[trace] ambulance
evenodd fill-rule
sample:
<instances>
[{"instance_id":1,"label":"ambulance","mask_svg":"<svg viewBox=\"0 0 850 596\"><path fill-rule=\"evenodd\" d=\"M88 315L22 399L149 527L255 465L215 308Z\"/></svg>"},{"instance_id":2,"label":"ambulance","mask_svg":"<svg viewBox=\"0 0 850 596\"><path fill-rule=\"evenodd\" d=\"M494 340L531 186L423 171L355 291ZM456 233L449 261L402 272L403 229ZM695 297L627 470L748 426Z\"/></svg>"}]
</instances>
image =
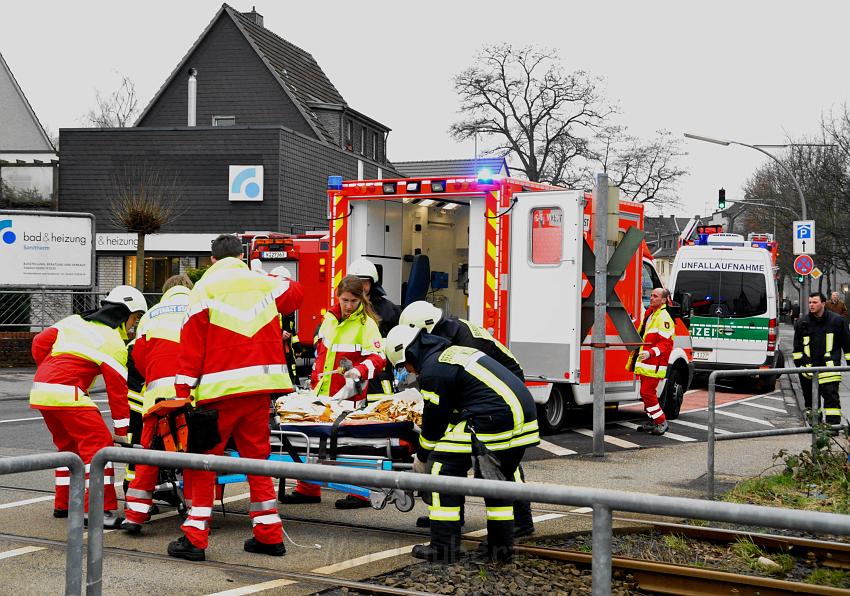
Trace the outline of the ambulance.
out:
<instances>
[{"instance_id":1,"label":"ambulance","mask_svg":"<svg viewBox=\"0 0 850 596\"><path fill-rule=\"evenodd\" d=\"M403 306L417 300L428 300L448 314L471 320L508 346L523 367L527 383L537 403L541 428L551 434L565 425L574 408L592 403L590 329L593 319L593 259L591 231L592 195L522 180L493 176L483 170L478 176L345 181L336 175L329 178L330 272L329 304L335 300L334 290L352 261L363 256L376 264L389 299ZM643 238L644 211L640 204L621 200L619 208L620 241L609 285L616 284L609 300L609 313L606 329L606 401L615 404L639 399L639 380L625 368L630 351L640 339L636 330L653 288L662 286ZM676 343L665 382L659 385L660 399L668 417L675 418L692 377L689 336L685 325L678 319Z\"/></svg>"},{"instance_id":2,"label":"ambulance","mask_svg":"<svg viewBox=\"0 0 850 596\"><path fill-rule=\"evenodd\" d=\"M700 234L693 244L682 246L677 252L671 273L670 286L675 302L689 297L691 305L690 330L693 346L693 364L697 373L707 374L714 370L767 368L780 368L784 366L784 357L779 348L777 286L774 266L778 247L770 234L752 234L746 239L739 234L722 233ZM753 377L753 382L761 391L773 391L777 376Z\"/></svg>"}]
</instances>

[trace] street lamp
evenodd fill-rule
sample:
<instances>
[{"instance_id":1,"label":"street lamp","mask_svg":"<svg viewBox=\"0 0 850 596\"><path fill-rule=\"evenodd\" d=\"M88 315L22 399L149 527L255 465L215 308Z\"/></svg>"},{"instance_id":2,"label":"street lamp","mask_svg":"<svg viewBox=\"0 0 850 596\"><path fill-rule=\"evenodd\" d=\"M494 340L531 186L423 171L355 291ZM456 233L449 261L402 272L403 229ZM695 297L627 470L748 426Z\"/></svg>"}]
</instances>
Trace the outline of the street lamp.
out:
<instances>
[{"instance_id":1,"label":"street lamp","mask_svg":"<svg viewBox=\"0 0 850 596\"><path fill-rule=\"evenodd\" d=\"M801 220L807 220L807 206L805 198L797 179L791 171L776 157L762 148L762 146L752 145L736 141L724 140L687 133L683 133L686 138L727 146L732 145L737 145L747 147L760 152L774 160L793 182L798 193L801 207ZM803 299L806 300L810 292L810 277L806 275L803 282ZM774 148L785 148L793 145L765 145L763 146ZM801 300L801 309L803 306L803 300Z\"/></svg>"}]
</instances>

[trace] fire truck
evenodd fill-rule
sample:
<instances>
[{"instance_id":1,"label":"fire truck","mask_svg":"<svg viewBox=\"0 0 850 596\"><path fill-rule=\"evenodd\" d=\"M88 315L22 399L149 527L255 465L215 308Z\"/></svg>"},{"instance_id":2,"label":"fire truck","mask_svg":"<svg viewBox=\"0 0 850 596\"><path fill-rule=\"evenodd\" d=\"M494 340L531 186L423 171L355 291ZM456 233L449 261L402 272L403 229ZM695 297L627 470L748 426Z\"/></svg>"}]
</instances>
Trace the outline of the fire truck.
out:
<instances>
[{"instance_id":1,"label":"fire truck","mask_svg":"<svg viewBox=\"0 0 850 596\"><path fill-rule=\"evenodd\" d=\"M244 260L249 264L256 259L260 261L264 271L268 272L281 265L285 266L296 280L302 283L306 289L303 302L296 314L296 327L300 343L307 348L312 346L315 332L322 320L327 304L327 297L330 286L329 259L329 240L327 231L318 231L301 234L291 234L263 231L248 231L239 235L243 245Z\"/></svg>"},{"instance_id":2,"label":"fire truck","mask_svg":"<svg viewBox=\"0 0 850 596\"><path fill-rule=\"evenodd\" d=\"M482 171L479 176L346 181L331 175L328 188L331 260L327 302L334 303L334 289L346 273L347 264L362 256L376 263L389 299L404 306L416 300L428 300L449 314L476 322L509 347L525 369L527 383L538 405L541 429L553 433L565 424L571 408L592 403L590 329L593 317L592 195L527 181L492 176ZM606 401L612 404L639 399L639 380L625 368L631 348L623 338L640 339L635 331L653 288L662 286L643 238L644 211L640 204L621 200L619 207L620 242L611 261L609 311L606 329ZM660 385L660 400L668 417L675 418L692 377L690 340L686 326L678 319L675 345L665 382Z\"/></svg>"}]
</instances>

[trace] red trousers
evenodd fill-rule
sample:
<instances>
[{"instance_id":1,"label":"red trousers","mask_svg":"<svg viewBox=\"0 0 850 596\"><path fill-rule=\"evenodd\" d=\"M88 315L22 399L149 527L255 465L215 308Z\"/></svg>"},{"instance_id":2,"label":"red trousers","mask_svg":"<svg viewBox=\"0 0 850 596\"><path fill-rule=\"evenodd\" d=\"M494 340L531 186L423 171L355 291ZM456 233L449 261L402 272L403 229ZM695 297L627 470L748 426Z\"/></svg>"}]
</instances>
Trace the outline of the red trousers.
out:
<instances>
[{"instance_id":1,"label":"red trousers","mask_svg":"<svg viewBox=\"0 0 850 596\"><path fill-rule=\"evenodd\" d=\"M203 405L204 408L218 410L221 441L209 454L223 455L225 446L232 435L241 458L268 459L270 453L269 410L270 396L265 394L228 398ZM191 488L191 507L181 529L193 545L202 549L207 548L215 487L215 473L197 470L186 470L184 475ZM249 512L252 521L254 537L261 543L276 544L283 542L282 522L277 511L276 492L271 477L248 475L250 498Z\"/></svg>"},{"instance_id":2,"label":"red trousers","mask_svg":"<svg viewBox=\"0 0 850 596\"><path fill-rule=\"evenodd\" d=\"M657 389L659 382L663 379L639 375L640 379L640 396L643 402L645 412L650 419L658 426L667 420L662 409L659 404L657 393Z\"/></svg>"},{"instance_id":3,"label":"red trousers","mask_svg":"<svg viewBox=\"0 0 850 596\"><path fill-rule=\"evenodd\" d=\"M88 494L90 463L95 454L101 449L113 445L112 435L101 414L97 409L87 408L44 410L40 411L52 435L53 441L59 451L70 451L80 456L85 466L86 481L85 504L85 511L88 512ZM70 475L70 470L66 467L60 467L55 470L55 494L54 509L68 510ZM118 510L117 500L114 485L114 465L110 462L106 464L104 475L104 511Z\"/></svg>"}]
</instances>

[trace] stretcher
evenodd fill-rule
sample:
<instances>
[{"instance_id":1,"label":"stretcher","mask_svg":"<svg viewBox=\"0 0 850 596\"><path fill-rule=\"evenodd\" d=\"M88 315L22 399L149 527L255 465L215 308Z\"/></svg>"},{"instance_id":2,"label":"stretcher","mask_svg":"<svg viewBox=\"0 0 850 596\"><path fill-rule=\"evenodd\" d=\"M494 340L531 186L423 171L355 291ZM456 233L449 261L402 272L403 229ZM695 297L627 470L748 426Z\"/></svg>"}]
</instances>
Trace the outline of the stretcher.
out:
<instances>
[{"instance_id":1,"label":"stretcher","mask_svg":"<svg viewBox=\"0 0 850 596\"><path fill-rule=\"evenodd\" d=\"M277 428L272 429L272 452L269 459L275 461L335 465L374 470L388 470L399 469L399 464L409 463L418 441L418 432L413 422L388 422L346 421L345 417L352 412L346 412L331 423L302 422L298 423L276 424ZM403 512L410 511L415 504L412 491L363 487L349 484L312 482L311 483L368 499L374 509L383 509L390 503ZM247 481L246 476L241 474L220 475L216 480L220 484ZM283 495L286 483L281 480L278 490L278 497ZM231 451L229 455L238 458L238 453Z\"/></svg>"}]
</instances>

